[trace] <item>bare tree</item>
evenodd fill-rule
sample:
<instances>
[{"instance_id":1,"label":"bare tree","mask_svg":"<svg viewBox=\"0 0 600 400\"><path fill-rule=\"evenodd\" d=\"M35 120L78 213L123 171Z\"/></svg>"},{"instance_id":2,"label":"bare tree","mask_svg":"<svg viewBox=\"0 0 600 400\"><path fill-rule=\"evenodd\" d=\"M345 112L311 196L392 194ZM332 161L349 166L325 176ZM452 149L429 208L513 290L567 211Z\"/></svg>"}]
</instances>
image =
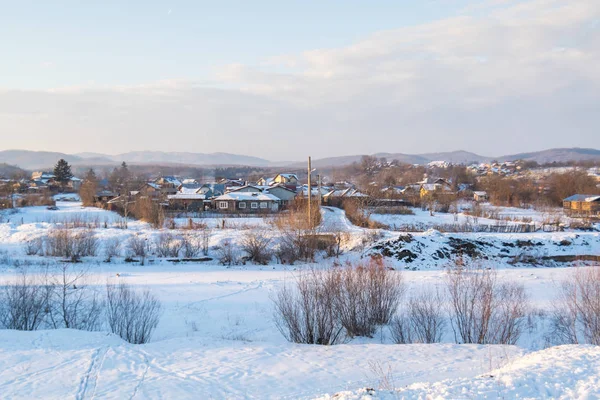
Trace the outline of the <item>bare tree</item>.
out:
<instances>
[{"instance_id":1,"label":"bare tree","mask_svg":"<svg viewBox=\"0 0 600 400\"><path fill-rule=\"evenodd\" d=\"M52 288L47 284L46 279L30 275L24 270L15 281L9 283L5 286L0 294L0 325L7 329L11 329L29 331L37 330L44 322L46 318L48 310L48 306Z\"/></svg>"},{"instance_id":2,"label":"bare tree","mask_svg":"<svg viewBox=\"0 0 600 400\"><path fill-rule=\"evenodd\" d=\"M160 319L161 311L161 304L158 299L151 294L148 290L139 293L133 290L127 285L122 283L118 284L107 283L106 290L107 318L109 327L111 331L130 343L137 344L147 343L150 339Z\"/></svg>"},{"instance_id":3,"label":"bare tree","mask_svg":"<svg viewBox=\"0 0 600 400\"><path fill-rule=\"evenodd\" d=\"M68 328L92 331L101 329L102 325L101 319L104 306L100 297L91 287L87 285L87 274L85 270L76 271L70 266L66 264L61 266L59 274L51 276L49 282L52 286L52 291L49 303L49 317L51 324L55 329L60 328Z\"/></svg>"},{"instance_id":4,"label":"bare tree","mask_svg":"<svg viewBox=\"0 0 600 400\"><path fill-rule=\"evenodd\" d=\"M553 324L552 335L557 343L587 343L600 346L600 268L594 267L578 267L562 282L560 292L555 304L555 309L553 315Z\"/></svg>"}]
</instances>

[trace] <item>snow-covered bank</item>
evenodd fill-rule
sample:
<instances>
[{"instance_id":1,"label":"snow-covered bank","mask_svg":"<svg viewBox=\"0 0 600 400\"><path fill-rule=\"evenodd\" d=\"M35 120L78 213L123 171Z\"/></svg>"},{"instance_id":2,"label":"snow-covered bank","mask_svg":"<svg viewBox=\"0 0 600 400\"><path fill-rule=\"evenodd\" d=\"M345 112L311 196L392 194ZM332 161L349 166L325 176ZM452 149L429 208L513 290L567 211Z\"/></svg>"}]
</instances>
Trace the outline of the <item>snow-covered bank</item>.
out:
<instances>
[{"instance_id":1,"label":"snow-covered bank","mask_svg":"<svg viewBox=\"0 0 600 400\"><path fill-rule=\"evenodd\" d=\"M121 399L126 398L167 398L190 399L206 398L223 399L288 399L312 398L321 394L364 386L377 386L379 378L375 365L392 370L395 382L401 387L417 382L435 382L442 379L457 379L461 377L474 377L486 371L489 365L500 366L521 355L522 351L513 346L441 345L342 345L329 347L287 344L253 343L236 341L190 338L162 341L145 345L130 345L111 335L100 333L62 330L29 332L0 331L0 392L5 399L44 398L48 399L85 398Z\"/></svg>"},{"instance_id":2,"label":"snow-covered bank","mask_svg":"<svg viewBox=\"0 0 600 400\"><path fill-rule=\"evenodd\" d=\"M364 388L356 391L339 392L334 395L328 395L318 398L322 400L332 399L341 400L356 400L379 399L383 400L410 399L565 399L597 399L600 395L600 347L594 346L571 345L555 347L511 359L502 367L473 378L448 379L433 383L429 382L415 383L394 391L379 391Z\"/></svg>"}]
</instances>

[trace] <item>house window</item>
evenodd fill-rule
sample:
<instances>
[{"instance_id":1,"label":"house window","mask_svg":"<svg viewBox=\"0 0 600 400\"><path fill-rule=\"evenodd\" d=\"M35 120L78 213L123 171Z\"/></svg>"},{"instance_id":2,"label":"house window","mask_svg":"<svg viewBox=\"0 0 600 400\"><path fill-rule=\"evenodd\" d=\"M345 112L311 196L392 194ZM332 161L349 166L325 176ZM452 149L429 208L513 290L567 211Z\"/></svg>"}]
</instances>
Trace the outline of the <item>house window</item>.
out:
<instances>
[{"instance_id":1,"label":"house window","mask_svg":"<svg viewBox=\"0 0 600 400\"><path fill-rule=\"evenodd\" d=\"M260 208L265 209L269 206L268 205L266 202L261 202L260 204Z\"/></svg>"},{"instance_id":2,"label":"house window","mask_svg":"<svg viewBox=\"0 0 600 400\"><path fill-rule=\"evenodd\" d=\"M222 202L219 202L219 208L222 209L227 209L228 207L228 202L224 201L220 201Z\"/></svg>"},{"instance_id":3,"label":"house window","mask_svg":"<svg viewBox=\"0 0 600 400\"><path fill-rule=\"evenodd\" d=\"M246 203L244 202L240 202L238 206L239 209L246 209Z\"/></svg>"},{"instance_id":4,"label":"house window","mask_svg":"<svg viewBox=\"0 0 600 400\"><path fill-rule=\"evenodd\" d=\"M251 202L251 208L254 209L258 209L258 203L256 202Z\"/></svg>"}]
</instances>

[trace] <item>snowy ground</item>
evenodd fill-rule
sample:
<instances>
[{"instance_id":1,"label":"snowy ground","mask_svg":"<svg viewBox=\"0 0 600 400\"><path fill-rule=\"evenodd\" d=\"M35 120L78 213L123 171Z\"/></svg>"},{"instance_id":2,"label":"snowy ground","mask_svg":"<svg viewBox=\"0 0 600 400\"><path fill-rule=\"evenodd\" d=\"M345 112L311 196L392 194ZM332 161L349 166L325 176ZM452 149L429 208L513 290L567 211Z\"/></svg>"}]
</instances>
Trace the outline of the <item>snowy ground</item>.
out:
<instances>
[{"instance_id":1,"label":"snowy ground","mask_svg":"<svg viewBox=\"0 0 600 400\"><path fill-rule=\"evenodd\" d=\"M122 257L111 263L102 263L102 257L96 257L74 267L87 269L90 282L100 291L107 280L125 282L137 288L148 288L162 301L162 318L151 342L145 345L131 345L108 333L64 330L30 332L0 331L0 397L10 399L51 398L163 398L266 399L327 397L341 392L337 399L382 398L597 398L600 394L600 354L598 348L582 346L547 347L547 329L542 320L529 326L516 346L455 345L451 330L447 331L440 345L394 345L385 326L372 338L359 338L342 345L327 347L289 344L274 325L271 298L274 290L310 265L220 266L214 260L206 263L174 263L158 259L149 265L125 264ZM62 223L71 221L78 214L108 222L108 227L94 228L101 241L112 236L125 239L134 233L150 238L158 234L146 224L130 221L128 230L116 228L120 218L116 214L96 209L82 209L77 202L59 202L57 212L34 206L8 217L10 222L0 223L0 282L13 277L27 264L31 274L58 267L57 260L23 254L23 243ZM537 268L499 264L499 280L516 280L524 284L534 309L548 313L560 282L570 272L570 268ZM504 241L531 240L560 253L564 247L557 244L568 236L572 241L584 239L589 246L574 242L583 252L596 253L599 233L561 234L479 235L478 239L491 241L495 246ZM363 254L354 248L369 232L351 225L339 210L323 209L324 231L344 231L349 235L345 259L356 260ZM426 287L444 287L444 273L441 261L420 270L402 270L409 295ZM249 226L219 228L216 219L210 247L220 244L226 238L239 238ZM414 236L426 254L439 248L446 235L430 232ZM400 237L396 232L379 232L385 241ZM333 260L324 258L318 265L324 269ZM262 230L263 219L250 219ZM377 389L374 393L359 389L365 387ZM393 386L400 392L385 391Z\"/></svg>"},{"instance_id":2,"label":"snowy ground","mask_svg":"<svg viewBox=\"0 0 600 400\"><path fill-rule=\"evenodd\" d=\"M429 211L418 208L410 208L414 215L379 214L375 212L371 214L371 219L386 225L395 230L404 230L407 228L415 228L419 230L425 230L436 226L449 225L497 225L532 224L538 227L545 223L552 223L557 221L563 224L569 224L573 219L566 217L561 208L548 208L544 210L525 209L514 207L505 207L493 206L487 203L479 204L479 206L487 217L487 218L482 217L476 218L464 212L460 212L455 215L451 213L442 213L436 212L431 215ZM458 207L462 210L467 210L473 207L473 202L465 202Z\"/></svg>"}]
</instances>

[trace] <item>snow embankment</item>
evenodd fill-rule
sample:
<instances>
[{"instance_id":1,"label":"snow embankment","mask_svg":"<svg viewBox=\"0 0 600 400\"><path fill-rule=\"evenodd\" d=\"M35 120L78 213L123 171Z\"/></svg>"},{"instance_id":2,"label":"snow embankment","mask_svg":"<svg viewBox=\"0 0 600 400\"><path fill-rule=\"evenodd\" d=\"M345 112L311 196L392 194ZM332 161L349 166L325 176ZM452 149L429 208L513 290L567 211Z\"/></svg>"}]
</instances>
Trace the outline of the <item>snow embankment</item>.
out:
<instances>
[{"instance_id":1,"label":"snow embankment","mask_svg":"<svg viewBox=\"0 0 600 400\"><path fill-rule=\"evenodd\" d=\"M555 266L565 262L600 261L600 233L592 232L518 233L512 234L490 233L442 233L432 230L422 233L395 234L393 238L387 238L376 243L368 250L369 254L381 255L391 261L398 267L415 269L441 268L451 264L457 258L463 258L465 262L471 259L486 260L497 265L518 265Z\"/></svg>"},{"instance_id":2,"label":"snow embankment","mask_svg":"<svg viewBox=\"0 0 600 400\"><path fill-rule=\"evenodd\" d=\"M366 388L355 391L342 392L321 397L319 399L353 400L382 399L503 399L595 399L600 396L600 346L570 345L555 347L529 354L512 360L505 366L473 378L449 379L434 383L415 383L401 389L382 391Z\"/></svg>"},{"instance_id":3,"label":"snow embankment","mask_svg":"<svg viewBox=\"0 0 600 400\"><path fill-rule=\"evenodd\" d=\"M22 332L0 330L0 397L14 399L43 398L47 399L86 398L119 399L135 397L139 398L216 399L283 399L313 398L327 392L341 391L359 387L375 387L380 380L377 369L390 370L394 380L400 387L416 383L476 376L486 371L490 365L500 365L521 355L523 351L513 346L490 346L445 344L427 345L394 345L376 344L321 346L251 342L196 338L182 338L160 341L143 345L131 345L110 334L69 330Z\"/></svg>"}]
</instances>

